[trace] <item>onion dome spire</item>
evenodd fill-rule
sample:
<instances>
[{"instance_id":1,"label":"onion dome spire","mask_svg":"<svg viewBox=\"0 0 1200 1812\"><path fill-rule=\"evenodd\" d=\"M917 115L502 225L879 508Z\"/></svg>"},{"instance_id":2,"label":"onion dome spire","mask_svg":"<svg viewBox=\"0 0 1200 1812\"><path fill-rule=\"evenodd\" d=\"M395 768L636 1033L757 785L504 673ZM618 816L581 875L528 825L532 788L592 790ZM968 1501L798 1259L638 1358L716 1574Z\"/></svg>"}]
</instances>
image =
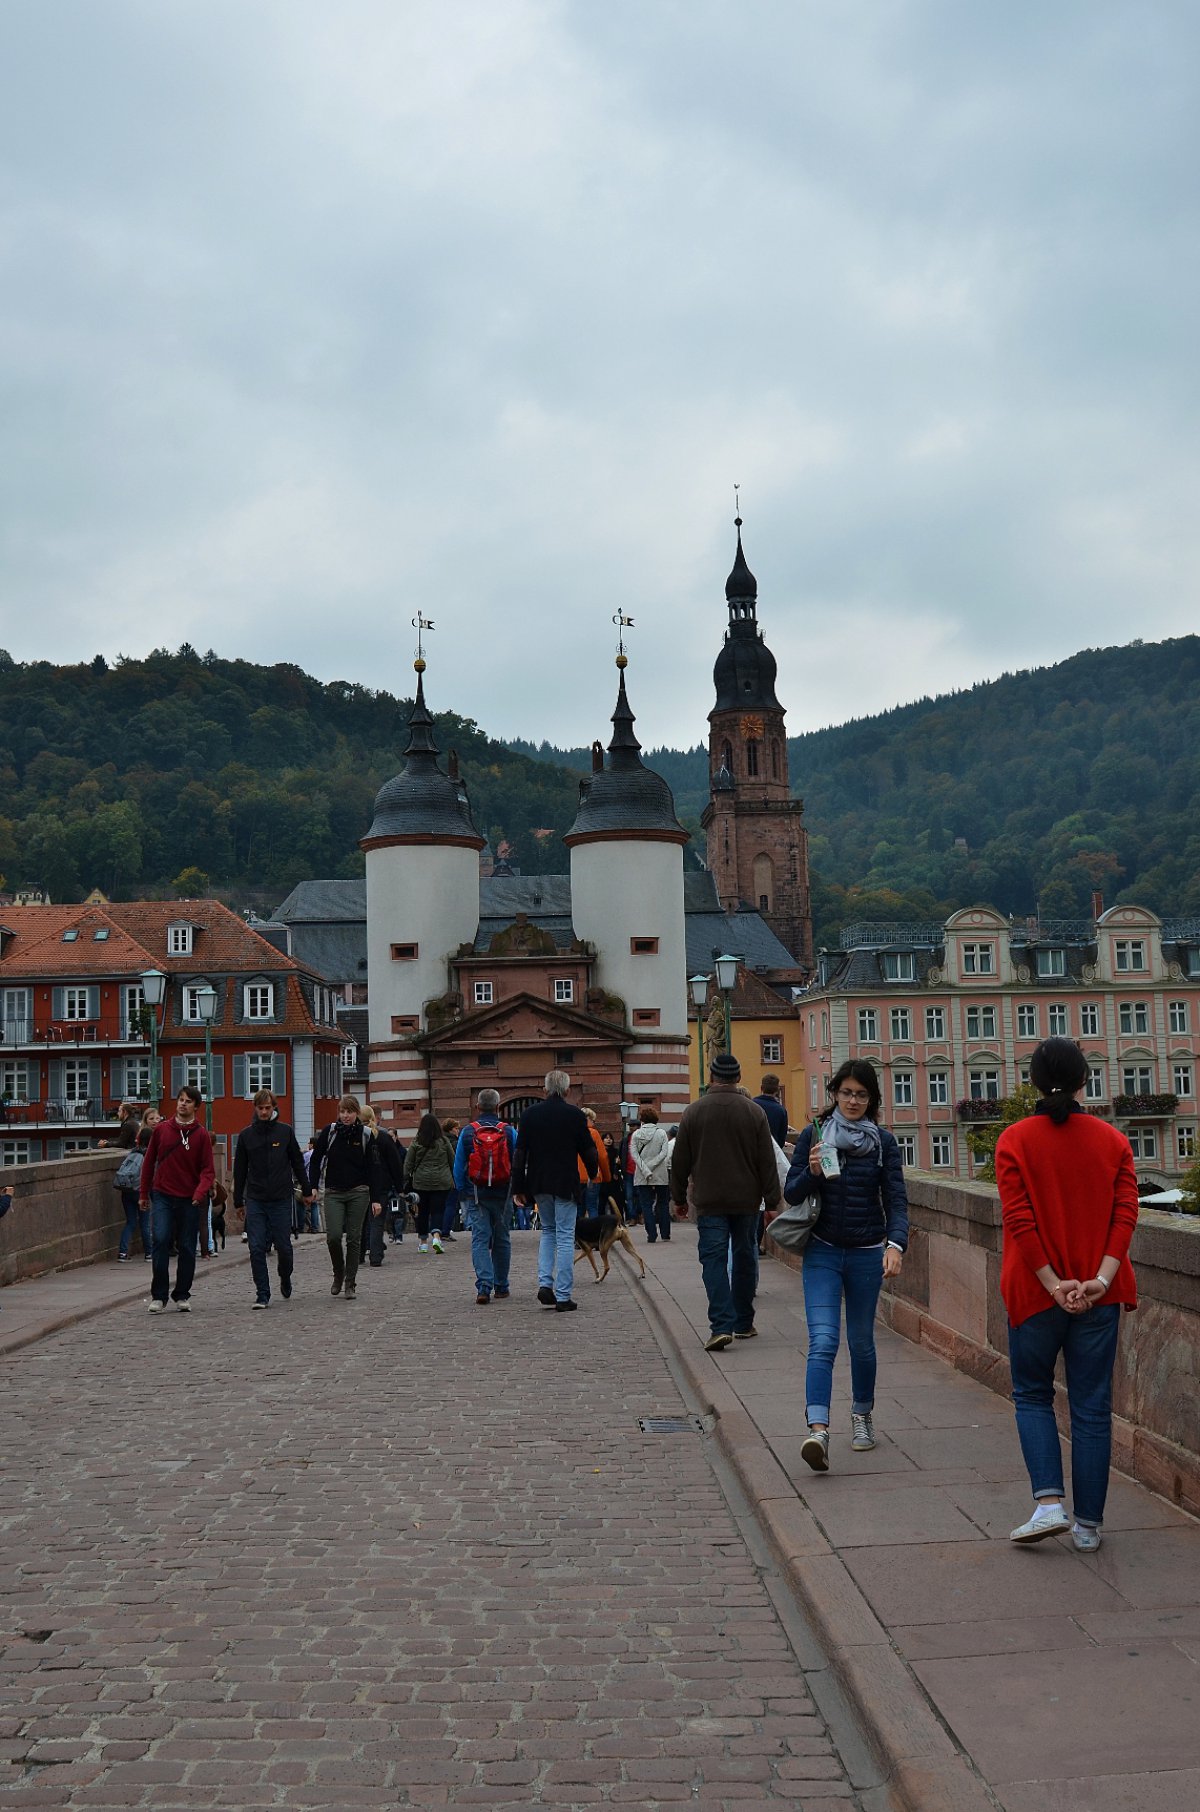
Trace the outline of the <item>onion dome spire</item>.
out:
<instances>
[{"instance_id":1,"label":"onion dome spire","mask_svg":"<svg viewBox=\"0 0 1200 1812\"><path fill-rule=\"evenodd\" d=\"M376 797L373 822L362 843L364 847L390 842L463 843L482 849L485 842L474 823L465 786L458 774L446 774L439 765L434 720L427 707L422 684L427 662L421 653L413 663L417 678L416 696L408 724L404 769L382 787Z\"/></svg>"},{"instance_id":2,"label":"onion dome spire","mask_svg":"<svg viewBox=\"0 0 1200 1812\"><path fill-rule=\"evenodd\" d=\"M644 765L634 727L635 719L626 693L625 674L628 660L622 647L616 658L619 682L607 763L580 782L580 800L576 818L564 839L566 844L632 835L650 836L656 840L686 843L690 838L676 818L671 790L665 779Z\"/></svg>"}]
</instances>

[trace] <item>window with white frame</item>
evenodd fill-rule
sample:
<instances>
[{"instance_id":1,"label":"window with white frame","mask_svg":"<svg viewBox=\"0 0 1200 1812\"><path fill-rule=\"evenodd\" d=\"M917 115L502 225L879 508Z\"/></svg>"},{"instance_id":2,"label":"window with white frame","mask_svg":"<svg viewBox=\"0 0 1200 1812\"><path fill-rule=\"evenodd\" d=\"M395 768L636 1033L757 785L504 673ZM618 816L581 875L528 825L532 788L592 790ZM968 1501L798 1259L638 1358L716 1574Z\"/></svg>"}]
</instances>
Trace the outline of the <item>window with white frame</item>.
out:
<instances>
[{"instance_id":1,"label":"window with white frame","mask_svg":"<svg viewBox=\"0 0 1200 1812\"><path fill-rule=\"evenodd\" d=\"M1105 1092L1105 1072L1103 1067L1089 1065L1087 1073L1087 1078L1085 1086L1085 1099L1089 1101L1098 1101L1103 1100Z\"/></svg>"},{"instance_id":2,"label":"window with white frame","mask_svg":"<svg viewBox=\"0 0 1200 1812\"><path fill-rule=\"evenodd\" d=\"M28 1100L29 1078L29 1064L23 1060L4 1058L0 1060L0 1098L15 1102L24 1102Z\"/></svg>"},{"instance_id":3,"label":"window with white frame","mask_svg":"<svg viewBox=\"0 0 1200 1812\"><path fill-rule=\"evenodd\" d=\"M184 986L182 993L182 1016L185 1023L202 1023L202 1018L199 1002L202 993L207 984L189 984Z\"/></svg>"},{"instance_id":4,"label":"window with white frame","mask_svg":"<svg viewBox=\"0 0 1200 1812\"><path fill-rule=\"evenodd\" d=\"M91 1063L88 1058L67 1058L63 1060L62 1075L63 1097L66 1102L76 1103L86 1101L90 1094Z\"/></svg>"},{"instance_id":5,"label":"window with white frame","mask_svg":"<svg viewBox=\"0 0 1200 1812\"><path fill-rule=\"evenodd\" d=\"M489 1005L494 1003L494 984L490 981L482 981L478 980L473 983L473 1001L475 1005Z\"/></svg>"},{"instance_id":6,"label":"window with white frame","mask_svg":"<svg viewBox=\"0 0 1200 1812\"><path fill-rule=\"evenodd\" d=\"M890 1013L890 1033L892 1040L902 1042L909 1042L911 1038L911 1011L907 1008L891 1008Z\"/></svg>"},{"instance_id":7,"label":"window with white frame","mask_svg":"<svg viewBox=\"0 0 1200 1812\"><path fill-rule=\"evenodd\" d=\"M357 1067L358 1057L358 1047L354 1044L349 1044L342 1047L342 1066L344 1070L352 1070Z\"/></svg>"},{"instance_id":8,"label":"window with white frame","mask_svg":"<svg viewBox=\"0 0 1200 1812\"><path fill-rule=\"evenodd\" d=\"M193 928L190 924L174 924L168 927L167 942L168 953L172 955L190 955L192 950Z\"/></svg>"},{"instance_id":9,"label":"window with white frame","mask_svg":"<svg viewBox=\"0 0 1200 1812\"><path fill-rule=\"evenodd\" d=\"M966 975L991 975L995 973L994 956L994 946L990 943L965 943L962 947L962 973Z\"/></svg>"},{"instance_id":10,"label":"window with white frame","mask_svg":"<svg viewBox=\"0 0 1200 1812\"><path fill-rule=\"evenodd\" d=\"M6 1140L0 1143L0 1166L25 1166L31 1164L31 1142L27 1140Z\"/></svg>"},{"instance_id":11,"label":"window with white frame","mask_svg":"<svg viewBox=\"0 0 1200 1812\"><path fill-rule=\"evenodd\" d=\"M1064 1004L1053 1004L1048 1007L1048 1031L1050 1036L1066 1036L1068 1032L1068 1007Z\"/></svg>"},{"instance_id":12,"label":"window with white frame","mask_svg":"<svg viewBox=\"0 0 1200 1812\"><path fill-rule=\"evenodd\" d=\"M1036 973L1041 978L1063 977L1066 971L1064 950L1059 949L1038 949L1036 956Z\"/></svg>"},{"instance_id":13,"label":"window with white frame","mask_svg":"<svg viewBox=\"0 0 1200 1812\"><path fill-rule=\"evenodd\" d=\"M931 1138L931 1167L936 1168L950 1168L952 1164L952 1141L950 1136L945 1134L933 1134Z\"/></svg>"},{"instance_id":14,"label":"window with white frame","mask_svg":"<svg viewBox=\"0 0 1200 1812\"><path fill-rule=\"evenodd\" d=\"M570 978L557 978L554 982L554 1000L558 1003L572 1003L574 999L574 981Z\"/></svg>"},{"instance_id":15,"label":"window with white frame","mask_svg":"<svg viewBox=\"0 0 1200 1812\"><path fill-rule=\"evenodd\" d=\"M943 1007L926 1007L925 1012L925 1035L927 1040L940 1041L945 1039L945 1013Z\"/></svg>"},{"instance_id":16,"label":"window with white frame","mask_svg":"<svg viewBox=\"0 0 1200 1812\"><path fill-rule=\"evenodd\" d=\"M819 1085L817 1077L813 1077L810 1084L811 1106L814 1110L818 1108L819 1104Z\"/></svg>"},{"instance_id":17,"label":"window with white frame","mask_svg":"<svg viewBox=\"0 0 1200 1812\"><path fill-rule=\"evenodd\" d=\"M125 1059L123 1091L126 1098L138 1101L149 1101L151 1084L151 1065L149 1056L139 1055Z\"/></svg>"},{"instance_id":18,"label":"window with white frame","mask_svg":"<svg viewBox=\"0 0 1200 1812\"><path fill-rule=\"evenodd\" d=\"M878 1017L875 1010L862 1008L857 1012L858 1038L860 1042L878 1042Z\"/></svg>"},{"instance_id":19,"label":"window with white frame","mask_svg":"<svg viewBox=\"0 0 1200 1812\"><path fill-rule=\"evenodd\" d=\"M1080 1018L1080 1031L1082 1036L1098 1036L1100 1029L1100 1012L1098 1003L1083 1003L1079 1008Z\"/></svg>"},{"instance_id":20,"label":"window with white frame","mask_svg":"<svg viewBox=\"0 0 1200 1812\"><path fill-rule=\"evenodd\" d=\"M1153 1089L1152 1070L1149 1065L1139 1065L1137 1066L1123 1066L1122 1071L1122 1092L1127 1095L1149 1095Z\"/></svg>"},{"instance_id":21,"label":"window with white frame","mask_svg":"<svg viewBox=\"0 0 1200 1812\"><path fill-rule=\"evenodd\" d=\"M1184 1000L1176 1000L1168 1002L1168 1022L1169 1030L1173 1033L1187 1033L1189 1029L1189 1021L1188 1002Z\"/></svg>"},{"instance_id":22,"label":"window with white frame","mask_svg":"<svg viewBox=\"0 0 1200 1812\"><path fill-rule=\"evenodd\" d=\"M895 1134L902 1166L909 1167L915 1166L917 1159L917 1145L916 1136L911 1134Z\"/></svg>"},{"instance_id":23,"label":"window with white frame","mask_svg":"<svg viewBox=\"0 0 1200 1812\"><path fill-rule=\"evenodd\" d=\"M927 1073L929 1105L940 1106L947 1105L949 1100L949 1073L945 1071L932 1070Z\"/></svg>"},{"instance_id":24,"label":"window with white frame","mask_svg":"<svg viewBox=\"0 0 1200 1812\"><path fill-rule=\"evenodd\" d=\"M983 1007L968 1007L966 1013L966 1036L970 1039L975 1040L996 1038L996 1009L992 1005Z\"/></svg>"},{"instance_id":25,"label":"window with white frame","mask_svg":"<svg viewBox=\"0 0 1200 1812\"><path fill-rule=\"evenodd\" d=\"M272 1019L274 1011L274 986L269 983L252 983L245 986L243 997L245 1019L252 1021L263 1021Z\"/></svg>"},{"instance_id":26,"label":"window with white frame","mask_svg":"<svg viewBox=\"0 0 1200 1812\"><path fill-rule=\"evenodd\" d=\"M763 1064L778 1064L782 1062L782 1036L761 1035L760 1040L760 1059Z\"/></svg>"},{"instance_id":27,"label":"window with white frame","mask_svg":"<svg viewBox=\"0 0 1200 1812\"><path fill-rule=\"evenodd\" d=\"M1122 1035L1146 1035L1149 1030L1149 1008L1146 1002L1122 1002L1119 1006L1119 1030Z\"/></svg>"},{"instance_id":28,"label":"window with white frame","mask_svg":"<svg viewBox=\"0 0 1200 1812\"><path fill-rule=\"evenodd\" d=\"M246 1058L247 1091L251 1097L261 1089L274 1089L274 1054L270 1052L249 1052Z\"/></svg>"},{"instance_id":29,"label":"window with white frame","mask_svg":"<svg viewBox=\"0 0 1200 1812\"><path fill-rule=\"evenodd\" d=\"M1019 1085L1027 1087L1030 1083L1030 1067L1028 1064L1018 1065L1017 1077Z\"/></svg>"},{"instance_id":30,"label":"window with white frame","mask_svg":"<svg viewBox=\"0 0 1200 1812\"><path fill-rule=\"evenodd\" d=\"M183 1073L182 1084L197 1089L203 1095L206 1088L206 1061L204 1053L184 1055L180 1060Z\"/></svg>"},{"instance_id":31,"label":"window with white frame","mask_svg":"<svg viewBox=\"0 0 1200 1812\"><path fill-rule=\"evenodd\" d=\"M893 1073L893 1105L897 1107L911 1107L913 1103L913 1073L905 1071Z\"/></svg>"},{"instance_id":32,"label":"window with white frame","mask_svg":"<svg viewBox=\"0 0 1200 1812\"><path fill-rule=\"evenodd\" d=\"M1176 1152L1179 1159L1192 1160L1196 1157L1196 1135L1194 1126L1181 1125L1176 1128Z\"/></svg>"},{"instance_id":33,"label":"window with white frame","mask_svg":"<svg viewBox=\"0 0 1200 1812\"><path fill-rule=\"evenodd\" d=\"M62 1142L62 1149L64 1155L76 1152L87 1151L92 1148L92 1141L86 1137L65 1137Z\"/></svg>"},{"instance_id":34,"label":"window with white frame","mask_svg":"<svg viewBox=\"0 0 1200 1812\"><path fill-rule=\"evenodd\" d=\"M1123 973L1144 972L1146 968L1146 946L1143 940L1125 940L1117 939L1114 945L1115 971Z\"/></svg>"},{"instance_id":35,"label":"window with white frame","mask_svg":"<svg viewBox=\"0 0 1200 1812\"><path fill-rule=\"evenodd\" d=\"M970 1099L978 1101L997 1101L1000 1097L1000 1084L999 1071L992 1069L971 1069L968 1074L968 1091Z\"/></svg>"},{"instance_id":36,"label":"window with white frame","mask_svg":"<svg viewBox=\"0 0 1200 1812\"><path fill-rule=\"evenodd\" d=\"M1194 948L1187 951L1186 966L1186 973L1189 978L1200 978L1200 948Z\"/></svg>"},{"instance_id":37,"label":"window with white frame","mask_svg":"<svg viewBox=\"0 0 1200 1812\"><path fill-rule=\"evenodd\" d=\"M85 987L66 987L63 991L63 1018L68 1021L85 1021L90 1018L89 1007L89 989Z\"/></svg>"},{"instance_id":38,"label":"window with white frame","mask_svg":"<svg viewBox=\"0 0 1200 1812\"><path fill-rule=\"evenodd\" d=\"M1017 1007L1016 1020L1017 1037L1035 1040L1038 1036L1038 1010L1036 1005L1021 1005Z\"/></svg>"},{"instance_id":39,"label":"window with white frame","mask_svg":"<svg viewBox=\"0 0 1200 1812\"><path fill-rule=\"evenodd\" d=\"M1134 1158L1150 1161L1157 1161L1157 1141L1155 1129L1147 1126L1135 1127L1127 1129Z\"/></svg>"},{"instance_id":40,"label":"window with white frame","mask_svg":"<svg viewBox=\"0 0 1200 1812\"><path fill-rule=\"evenodd\" d=\"M915 980L915 958L912 952L901 952L897 953L886 953L883 958L883 968L884 978L890 982L910 982Z\"/></svg>"},{"instance_id":41,"label":"window with white frame","mask_svg":"<svg viewBox=\"0 0 1200 1812\"><path fill-rule=\"evenodd\" d=\"M821 1016L821 1036L823 1046L827 1046L829 1042L829 1016L827 1011L822 1011Z\"/></svg>"},{"instance_id":42,"label":"window with white frame","mask_svg":"<svg viewBox=\"0 0 1200 1812\"><path fill-rule=\"evenodd\" d=\"M1194 1092L1193 1085L1193 1067L1191 1063L1175 1063L1173 1067L1173 1091L1178 1097L1191 1098Z\"/></svg>"}]
</instances>

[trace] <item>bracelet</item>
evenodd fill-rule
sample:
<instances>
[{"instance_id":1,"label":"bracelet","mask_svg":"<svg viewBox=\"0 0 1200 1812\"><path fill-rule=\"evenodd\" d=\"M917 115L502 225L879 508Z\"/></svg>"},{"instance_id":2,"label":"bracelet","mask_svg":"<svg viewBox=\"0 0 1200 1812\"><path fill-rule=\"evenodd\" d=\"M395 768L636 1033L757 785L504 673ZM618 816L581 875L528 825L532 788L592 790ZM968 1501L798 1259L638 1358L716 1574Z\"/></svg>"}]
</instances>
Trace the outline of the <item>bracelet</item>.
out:
<instances>
[{"instance_id":1,"label":"bracelet","mask_svg":"<svg viewBox=\"0 0 1200 1812\"><path fill-rule=\"evenodd\" d=\"M1098 1273L1094 1281L1102 1285L1106 1293L1111 1287L1111 1280L1107 1280Z\"/></svg>"}]
</instances>

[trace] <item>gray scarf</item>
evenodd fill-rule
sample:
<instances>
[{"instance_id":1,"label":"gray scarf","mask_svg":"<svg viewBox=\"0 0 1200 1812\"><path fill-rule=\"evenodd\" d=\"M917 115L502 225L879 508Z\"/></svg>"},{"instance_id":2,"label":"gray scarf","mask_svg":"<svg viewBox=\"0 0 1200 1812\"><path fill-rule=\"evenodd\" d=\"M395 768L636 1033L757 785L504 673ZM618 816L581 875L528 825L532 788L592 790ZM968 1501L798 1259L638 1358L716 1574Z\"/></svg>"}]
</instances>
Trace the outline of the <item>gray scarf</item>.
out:
<instances>
[{"instance_id":1,"label":"gray scarf","mask_svg":"<svg viewBox=\"0 0 1200 1812\"><path fill-rule=\"evenodd\" d=\"M873 1158L877 1162L881 1161L882 1145L879 1128L872 1120L864 1118L857 1121L849 1121L839 1109L835 1108L833 1113L822 1125L821 1139L823 1143L854 1156Z\"/></svg>"}]
</instances>

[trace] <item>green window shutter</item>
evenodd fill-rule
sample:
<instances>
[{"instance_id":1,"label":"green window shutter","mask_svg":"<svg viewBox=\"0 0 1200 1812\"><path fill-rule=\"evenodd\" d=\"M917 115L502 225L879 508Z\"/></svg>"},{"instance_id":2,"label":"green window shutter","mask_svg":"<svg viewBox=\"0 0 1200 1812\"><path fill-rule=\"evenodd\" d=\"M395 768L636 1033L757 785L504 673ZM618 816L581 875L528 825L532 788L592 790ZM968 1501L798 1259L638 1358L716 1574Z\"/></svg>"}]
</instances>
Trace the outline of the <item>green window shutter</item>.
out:
<instances>
[{"instance_id":1,"label":"green window shutter","mask_svg":"<svg viewBox=\"0 0 1200 1812\"><path fill-rule=\"evenodd\" d=\"M32 1102L40 1100L41 1064L36 1061L30 1061L27 1066L27 1099Z\"/></svg>"},{"instance_id":2,"label":"green window shutter","mask_svg":"<svg viewBox=\"0 0 1200 1812\"><path fill-rule=\"evenodd\" d=\"M171 1089L172 1095L176 1097L186 1081L185 1064L183 1056L172 1056L170 1061Z\"/></svg>"},{"instance_id":3,"label":"green window shutter","mask_svg":"<svg viewBox=\"0 0 1200 1812\"><path fill-rule=\"evenodd\" d=\"M64 1156L63 1143L62 1139L54 1139L47 1142L47 1161L60 1161Z\"/></svg>"},{"instance_id":4,"label":"green window shutter","mask_svg":"<svg viewBox=\"0 0 1200 1812\"><path fill-rule=\"evenodd\" d=\"M287 1094L287 1059L285 1055L276 1053L273 1057L273 1091L278 1097Z\"/></svg>"},{"instance_id":5,"label":"green window shutter","mask_svg":"<svg viewBox=\"0 0 1200 1812\"><path fill-rule=\"evenodd\" d=\"M214 1054L211 1060L212 1095L214 1100L224 1097L225 1093L224 1075L225 1071L225 1060L223 1055Z\"/></svg>"},{"instance_id":6,"label":"green window shutter","mask_svg":"<svg viewBox=\"0 0 1200 1812\"><path fill-rule=\"evenodd\" d=\"M89 985L87 992L88 1008L88 1019L92 1021L98 1021L100 1016L100 989L98 985Z\"/></svg>"},{"instance_id":7,"label":"green window shutter","mask_svg":"<svg viewBox=\"0 0 1200 1812\"><path fill-rule=\"evenodd\" d=\"M52 1018L57 1021L63 1019L65 1015L65 989L61 986L52 988Z\"/></svg>"},{"instance_id":8,"label":"green window shutter","mask_svg":"<svg viewBox=\"0 0 1200 1812\"><path fill-rule=\"evenodd\" d=\"M88 1059L88 1093L91 1100L99 1101L102 1097L103 1089L101 1060L97 1057Z\"/></svg>"},{"instance_id":9,"label":"green window shutter","mask_svg":"<svg viewBox=\"0 0 1200 1812\"><path fill-rule=\"evenodd\" d=\"M50 1059L48 1066L48 1096L50 1100L61 1101L63 1088L63 1064L61 1059Z\"/></svg>"},{"instance_id":10,"label":"green window shutter","mask_svg":"<svg viewBox=\"0 0 1200 1812\"><path fill-rule=\"evenodd\" d=\"M249 1099L248 1070L247 1058L245 1054L234 1054L232 1061L233 1089L233 1098Z\"/></svg>"}]
</instances>

